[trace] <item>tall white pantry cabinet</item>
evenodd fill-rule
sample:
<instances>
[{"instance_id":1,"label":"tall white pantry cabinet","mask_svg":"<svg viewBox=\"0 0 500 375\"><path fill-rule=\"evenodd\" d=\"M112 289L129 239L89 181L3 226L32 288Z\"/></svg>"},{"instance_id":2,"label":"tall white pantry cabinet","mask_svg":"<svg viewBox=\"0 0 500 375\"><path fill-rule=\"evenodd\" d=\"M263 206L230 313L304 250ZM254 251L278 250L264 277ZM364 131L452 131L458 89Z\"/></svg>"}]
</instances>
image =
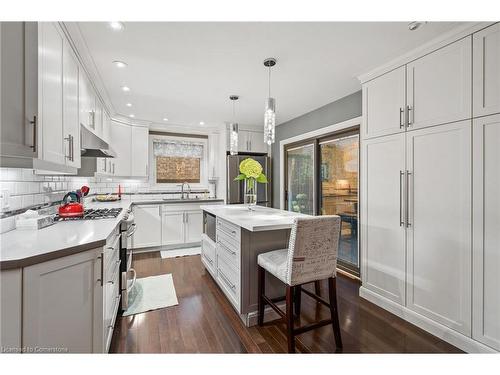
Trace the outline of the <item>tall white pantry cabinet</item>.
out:
<instances>
[{"instance_id":1,"label":"tall white pantry cabinet","mask_svg":"<svg viewBox=\"0 0 500 375\"><path fill-rule=\"evenodd\" d=\"M479 24L459 30L401 59L399 67L396 62L360 77L363 89L363 122L361 130L361 243L362 255L360 295L466 351L473 352L500 351L500 200L498 195L500 185L500 25Z\"/></svg>"}]
</instances>

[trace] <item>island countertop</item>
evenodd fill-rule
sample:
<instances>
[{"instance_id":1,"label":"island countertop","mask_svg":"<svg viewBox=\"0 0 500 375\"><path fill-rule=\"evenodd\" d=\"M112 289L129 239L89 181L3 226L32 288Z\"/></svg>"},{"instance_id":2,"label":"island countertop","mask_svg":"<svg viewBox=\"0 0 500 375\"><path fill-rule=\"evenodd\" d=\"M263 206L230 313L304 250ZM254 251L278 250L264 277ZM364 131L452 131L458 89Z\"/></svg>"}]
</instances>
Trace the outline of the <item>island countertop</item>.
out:
<instances>
[{"instance_id":1,"label":"island countertop","mask_svg":"<svg viewBox=\"0 0 500 375\"><path fill-rule=\"evenodd\" d=\"M247 205L234 204L232 205L204 205L200 206L201 209L211 214L234 224L249 231L254 232L274 230L289 229L292 227L294 218L298 217L309 216L309 215L293 212L278 209L259 206L253 206L251 211Z\"/></svg>"}]
</instances>

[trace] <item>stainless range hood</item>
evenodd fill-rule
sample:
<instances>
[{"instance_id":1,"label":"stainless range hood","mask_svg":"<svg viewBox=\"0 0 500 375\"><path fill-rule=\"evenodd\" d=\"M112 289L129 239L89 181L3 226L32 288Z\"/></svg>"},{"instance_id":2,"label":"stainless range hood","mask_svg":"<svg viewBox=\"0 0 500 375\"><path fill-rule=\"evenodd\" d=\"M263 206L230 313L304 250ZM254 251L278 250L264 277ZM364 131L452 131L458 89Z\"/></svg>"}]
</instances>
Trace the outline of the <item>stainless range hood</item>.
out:
<instances>
[{"instance_id":1,"label":"stainless range hood","mask_svg":"<svg viewBox=\"0 0 500 375\"><path fill-rule=\"evenodd\" d=\"M112 158L116 157L116 153L112 150L109 144L100 138L91 131L86 127L82 125L81 128L81 157L94 157Z\"/></svg>"}]
</instances>

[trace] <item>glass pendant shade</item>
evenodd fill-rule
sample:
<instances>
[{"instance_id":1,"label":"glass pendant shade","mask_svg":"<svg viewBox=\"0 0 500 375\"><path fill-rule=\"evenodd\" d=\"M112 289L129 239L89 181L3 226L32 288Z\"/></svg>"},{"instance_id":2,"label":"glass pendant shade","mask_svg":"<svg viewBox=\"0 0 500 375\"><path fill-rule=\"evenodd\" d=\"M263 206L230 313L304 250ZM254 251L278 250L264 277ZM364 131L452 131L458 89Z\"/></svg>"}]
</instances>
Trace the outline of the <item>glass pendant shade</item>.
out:
<instances>
[{"instance_id":1,"label":"glass pendant shade","mask_svg":"<svg viewBox=\"0 0 500 375\"><path fill-rule=\"evenodd\" d=\"M275 141L275 123L276 119L275 110L275 98L268 98L266 101L266 106L264 116L264 142L268 145L272 145Z\"/></svg>"},{"instance_id":2,"label":"glass pendant shade","mask_svg":"<svg viewBox=\"0 0 500 375\"><path fill-rule=\"evenodd\" d=\"M233 155L237 155L238 153L238 123L231 123L230 126L230 154Z\"/></svg>"}]
</instances>

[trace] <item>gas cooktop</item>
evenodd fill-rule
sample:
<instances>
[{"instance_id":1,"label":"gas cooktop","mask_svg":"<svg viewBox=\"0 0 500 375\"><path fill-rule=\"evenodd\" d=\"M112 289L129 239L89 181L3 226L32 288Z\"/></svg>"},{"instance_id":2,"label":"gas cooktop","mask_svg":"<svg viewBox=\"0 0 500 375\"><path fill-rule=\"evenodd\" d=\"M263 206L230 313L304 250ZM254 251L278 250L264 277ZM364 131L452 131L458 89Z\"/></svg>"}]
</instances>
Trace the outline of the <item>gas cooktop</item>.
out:
<instances>
[{"instance_id":1,"label":"gas cooktop","mask_svg":"<svg viewBox=\"0 0 500 375\"><path fill-rule=\"evenodd\" d=\"M58 221L81 220L88 220L107 219L116 218L121 212L123 208L113 208L109 209L85 209L83 216L71 217L62 217L59 215L54 216L54 221Z\"/></svg>"}]
</instances>

